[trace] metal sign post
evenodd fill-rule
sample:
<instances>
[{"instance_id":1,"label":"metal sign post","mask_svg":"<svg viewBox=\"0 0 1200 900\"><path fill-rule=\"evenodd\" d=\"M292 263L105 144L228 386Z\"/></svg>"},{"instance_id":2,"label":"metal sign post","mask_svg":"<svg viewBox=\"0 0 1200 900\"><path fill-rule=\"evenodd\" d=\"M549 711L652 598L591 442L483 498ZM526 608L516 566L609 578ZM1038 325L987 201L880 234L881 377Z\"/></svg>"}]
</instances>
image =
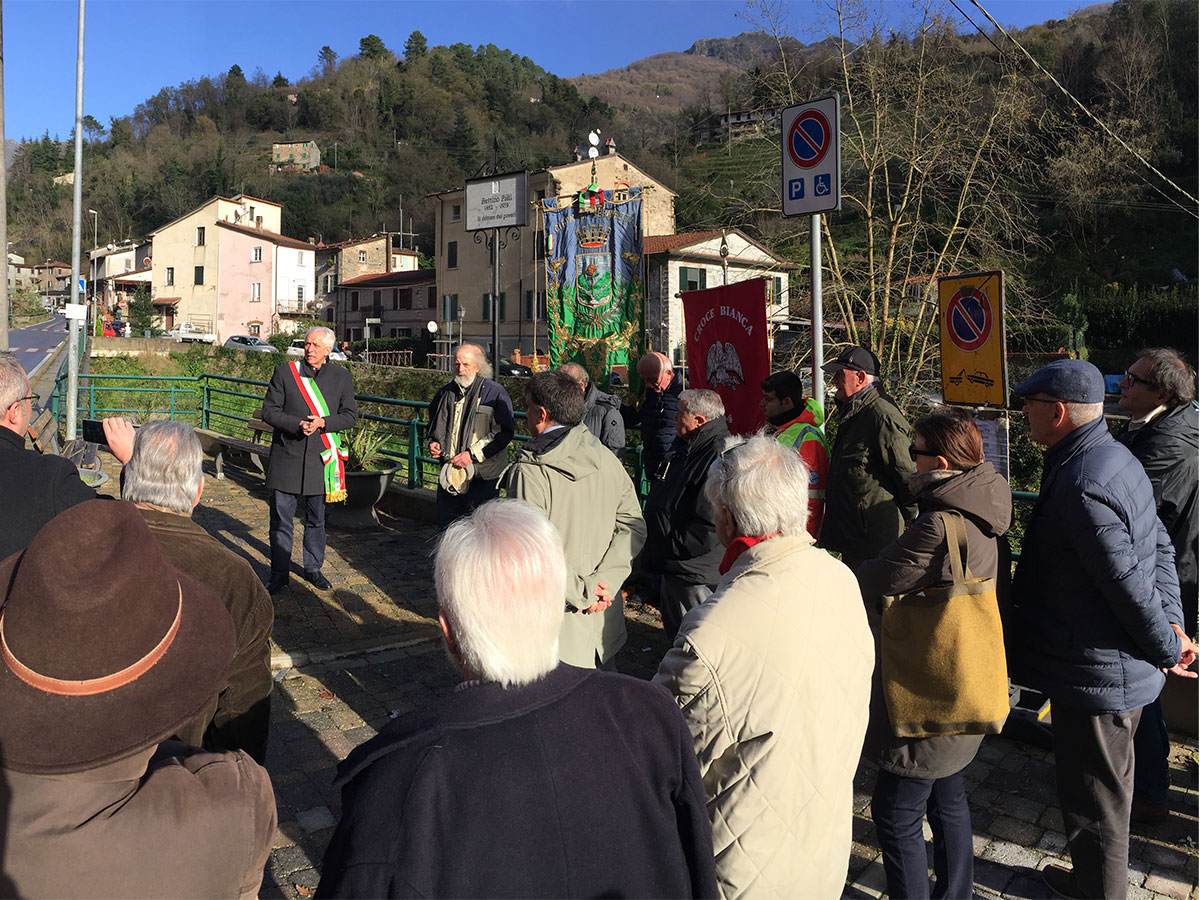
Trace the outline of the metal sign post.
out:
<instances>
[{"instance_id":1,"label":"metal sign post","mask_svg":"<svg viewBox=\"0 0 1200 900\"><path fill-rule=\"evenodd\" d=\"M527 224L528 171L500 172L498 146L494 141L494 159L487 176L466 181L465 190L465 230L473 232L475 243L485 243L491 254L492 272L492 289L488 300L492 325L492 361L497 370L500 358L499 299L499 281L500 251L507 246L507 240L519 240L521 228Z\"/></svg>"},{"instance_id":2,"label":"metal sign post","mask_svg":"<svg viewBox=\"0 0 1200 900\"><path fill-rule=\"evenodd\" d=\"M810 249L812 364L812 397L824 408L823 352L823 314L821 268L821 213L840 210L841 186L840 141L840 97L836 94L784 109L781 114L782 212L783 217L806 215L810 216Z\"/></svg>"}]
</instances>

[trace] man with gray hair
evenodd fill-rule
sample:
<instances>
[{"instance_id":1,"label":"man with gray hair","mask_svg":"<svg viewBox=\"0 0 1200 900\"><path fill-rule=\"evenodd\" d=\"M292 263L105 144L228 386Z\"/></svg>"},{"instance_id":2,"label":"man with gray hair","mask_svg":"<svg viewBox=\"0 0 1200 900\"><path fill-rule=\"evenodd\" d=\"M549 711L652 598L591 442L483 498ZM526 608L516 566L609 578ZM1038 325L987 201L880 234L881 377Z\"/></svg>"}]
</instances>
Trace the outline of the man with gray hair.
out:
<instances>
[{"instance_id":1,"label":"man with gray hair","mask_svg":"<svg viewBox=\"0 0 1200 900\"><path fill-rule=\"evenodd\" d=\"M202 713L175 733L178 739L212 752L242 750L265 766L272 684L269 642L273 624L273 606L269 595L247 560L228 549L192 520L193 509L198 505L204 486L202 448L191 424L155 419L137 430L131 458L123 471L122 498L136 505L148 527L174 566L213 590L231 616L235 629L236 651L223 688Z\"/></svg>"},{"instance_id":2,"label":"man with gray hair","mask_svg":"<svg viewBox=\"0 0 1200 900\"><path fill-rule=\"evenodd\" d=\"M609 448L620 460L624 461L626 450L626 438L624 422L620 412L621 402L617 397L603 392L591 381L587 371L581 364L570 362L559 366L559 370L565 373L577 383L584 394L584 404L583 423L594 436L605 446Z\"/></svg>"},{"instance_id":3,"label":"man with gray hair","mask_svg":"<svg viewBox=\"0 0 1200 900\"><path fill-rule=\"evenodd\" d=\"M669 640L673 640L686 613L707 600L719 580L718 568L723 549L716 532L712 508L704 489L709 467L736 441L728 430L723 401L718 393L705 389L688 389L679 394L675 420L678 447L666 464L666 470L652 482L644 511L647 527L647 541L638 562L637 570L659 578L657 587L664 630Z\"/></svg>"},{"instance_id":4,"label":"man with gray hair","mask_svg":"<svg viewBox=\"0 0 1200 900\"><path fill-rule=\"evenodd\" d=\"M807 528L807 468L795 451L760 433L713 462L706 486L718 538L725 547L717 589L707 601L687 614L653 681L670 690L685 717L702 770L712 824L718 882L723 897L840 897L851 846L853 782L867 725L874 647L856 579L846 566L815 546Z\"/></svg>"},{"instance_id":5,"label":"man with gray hair","mask_svg":"<svg viewBox=\"0 0 1200 900\"><path fill-rule=\"evenodd\" d=\"M824 515L818 541L823 548L841 553L842 561L855 570L866 559L873 559L904 531L904 522L915 517L917 509L907 481L916 469L908 451L912 438L907 421L885 392L881 382L878 356L865 347L851 346L844 349L836 359L822 366L823 371L832 375L839 423L834 443L830 451Z\"/></svg>"},{"instance_id":6,"label":"man with gray hair","mask_svg":"<svg viewBox=\"0 0 1200 900\"><path fill-rule=\"evenodd\" d=\"M665 693L640 679L559 664L557 646L569 573L560 533L540 511L521 501L496 499L449 525L438 544L434 574L446 652L464 681L436 710L397 718L340 764L336 784L342 787L342 816L324 858L317 897L716 897L712 843L697 763L681 716Z\"/></svg>"},{"instance_id":7,"label":"man with gray hair","mask_svg":"<svg viewBox=\"0 0 1200 900\"><path fill-rule=\"evenodd\" d=\"M1198 454L1200 430L1196 406L1196 372L1174 349L1160 347L1143 349L1120 381L1120 407L1132 416L1116 437L1141 462L1153 489L1157 513L1172 541L1180 587L1184 631L1193 637L1197 634ZM1159 698L1145 707L1135 737L1135 774L1131 821L1152 823L1164 820L1168 814L1170 740Z\"/></svg>"},{"instance_id":8,"label":"man with gray hair","mask_svg":"<svg viewBox=\"0 0 1200 900\"><path fill-rule=\"evenodd\" d=\"M78 470L68 459L26 448L26 436L33 418L33 405L39 397L31 392L28 378L17 356L9 351L0 351L0 500L5 512L0 528L0 560L26 548L40 529L55 516L74 505L97 497L96 492L81 481ZM104 430L110 450L124 464L132 450L133 428L121 418L104 419Z\"/></svg>"},{"instance_id":9,"label":"man with gray hair","mask_svg":"<svg viewBox=\"0 0 1200 900\"><path fill-rule=\"evenodd\" d=\"M474 344L464 343L454 350L455 377L435 393L429 407L428 450L431 457L440 462L439 479L436 497L439 526L443 528L455 519L499 495L497 482L508 461L508 446L515 432L512 402L504 387L492 379L493 371L481 348Z\"/></svg>"},{"instance_id":10,"label":"man with gray hair","mask_svg":"<svg viewBox=\"0 0 1200 900\"><path fill-rule=\"evenodd\" d=\"M1012 392L1022 400L1031 438L1046 447L1040 491L1027 524L1012 591L1014 610L1010 663L1014 678L1050 696L1058 794L1073 870L1051 865L1042 871L1048 886L1059 896L1125 898L1128 888L1129 825L1134 771L1133 739L1143 708L1161 692L1166 670L1185 676L1196 649L1185 633L1172 545L1156 513L1152 486L1138 460L1110 435L1103 417L1104 379L1097 368L1086 361L1064 358L1039 369Z\"/></svg>"},{"instance_id":11,"label":"man with gray hair","mask_svg":"<svg viewBox=\"0 0 1200 900\"><path fill-rule=\"evenodd\" d=\"M334 333L326 327L314 327L306 333L303 359L276 366L263 402L262 419L274 428L266 478L270 510L271 575L266 588L272 595L288 585L293 541L293 519L300 504L304 514L303 577L320 591L333 587L322 571L326 546L325 503L345 500L345 465L347 454L341 433L353 427L359 418L350 371L327 361L335 341Z\"/></svg>"}]
</instances>

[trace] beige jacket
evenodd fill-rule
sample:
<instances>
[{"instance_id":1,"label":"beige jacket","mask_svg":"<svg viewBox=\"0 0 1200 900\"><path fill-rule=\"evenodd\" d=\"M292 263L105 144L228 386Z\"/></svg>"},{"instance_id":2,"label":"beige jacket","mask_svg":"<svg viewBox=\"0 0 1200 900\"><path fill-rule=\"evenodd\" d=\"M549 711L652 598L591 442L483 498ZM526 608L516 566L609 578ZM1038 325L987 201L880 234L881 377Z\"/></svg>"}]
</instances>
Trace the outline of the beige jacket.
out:
<instances>
[{"instance_id":1,"label":"beige jacket","mask_svg":"<svg viewBox=\"0 0 1200 900\"><path fill-rule=\"evenodd\" d=\"M708 601L688 613L654 680L672 691L691 730L708 798L721 897L839 897L845 882L851 841L852 785L867 723L874 649L858 586L850 570L814 545L809 535L772 537L742 552Z\"/></svg>"}]
</instances>

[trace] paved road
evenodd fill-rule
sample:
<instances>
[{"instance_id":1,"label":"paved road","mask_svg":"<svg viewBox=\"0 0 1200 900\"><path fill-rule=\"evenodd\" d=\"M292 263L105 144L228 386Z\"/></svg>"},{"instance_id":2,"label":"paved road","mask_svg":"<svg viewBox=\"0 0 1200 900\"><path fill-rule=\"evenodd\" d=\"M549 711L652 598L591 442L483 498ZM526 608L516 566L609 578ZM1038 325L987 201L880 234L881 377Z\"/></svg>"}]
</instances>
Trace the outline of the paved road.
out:
<instances>
[{"instance_id":1,"label":"paved road","mask_svg":"<svg viewBox=\"0 0 1200 900\"><path fill-rule=\"evenodd\" d=\"M65 328L66 318L60 315L53 315L49 321L9 331L9 348L17 355L26 373L32 372L35 368L56 351L59 346L67 339L68 334Z\"/></svg>"}]
</instances>

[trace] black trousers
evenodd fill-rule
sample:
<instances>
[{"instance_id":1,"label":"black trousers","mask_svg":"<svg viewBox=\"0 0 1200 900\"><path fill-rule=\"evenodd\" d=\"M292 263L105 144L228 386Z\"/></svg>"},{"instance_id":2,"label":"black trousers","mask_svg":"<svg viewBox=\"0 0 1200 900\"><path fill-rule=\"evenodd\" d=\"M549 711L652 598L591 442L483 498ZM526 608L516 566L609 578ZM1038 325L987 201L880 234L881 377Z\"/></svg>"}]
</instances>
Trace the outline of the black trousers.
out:
<instances>
[{"instance_id":1,"label":"black trousers","mask_svg":"<svg viewBox=\"0 0 1200 900\"><path fill-rule=\"evenodd\" d=\"M269 501L270 520L271 571L273 575L285 575L289 574L294 532L293 518L299 505L303 508L304 524L303 547L303 568L307 571L319 571L323 565L326 543L325 514L325 494L300 495L274 490Z\"/></svg>"},{"instance_id":2,"label":"black trousers","mask_svg":"<svg viewBox=\"0 0 1200 900\"><path fill-rule=\"evenodd\" d=\"M931 897L952 900L969 900L974 895L972 826L962 771L939 779L922 779L902 776L880 769L871 803L872 816L882 852L888 893L894 899L925 900L931 896L922 820L928 816L933 837L935 886Z\"/></svg>"},{"instance_id":3,"label":"black trousers","mask_svg":"<svg viewBox=\"0 0 1200 900\"><path fill-rule=\"evenodd\" d=\"M1075 886L1084 896L1120 900L1127 896L1128 884L1129 823L1133 789L1134 763L1133 739L1141 716L1141 708L1118 714L1092 714L1056 701L1051 705L1057 788L1074 872Z\"/></svg>"},{"instance_id":4,"label":"black trousers","mask_svg":"<svg viewBox=\"0 0 1200 900\"><path fill-rule=\"evenodd\" d=\"M470 481L466 494L453 494L445 490L439 485L436 494L436 505L439 528L444 529L456 519L469 514L480 505L498 497L498 480L487 480L475 478Z\"/></svg>"},{"instance_id":5,"label":"black trousers","mask_svg":"<svg viewBox=\"0 0 1200 900\"><path fill-rule=\"evenodd\" d=\"M673 642L688 611L699 606L712 595L713 589L703 584L697 585L687 583L672 575L662 575L660 582L660 590L659 599L664 631L669 641Z\"/></svg>"}]
</instances>

